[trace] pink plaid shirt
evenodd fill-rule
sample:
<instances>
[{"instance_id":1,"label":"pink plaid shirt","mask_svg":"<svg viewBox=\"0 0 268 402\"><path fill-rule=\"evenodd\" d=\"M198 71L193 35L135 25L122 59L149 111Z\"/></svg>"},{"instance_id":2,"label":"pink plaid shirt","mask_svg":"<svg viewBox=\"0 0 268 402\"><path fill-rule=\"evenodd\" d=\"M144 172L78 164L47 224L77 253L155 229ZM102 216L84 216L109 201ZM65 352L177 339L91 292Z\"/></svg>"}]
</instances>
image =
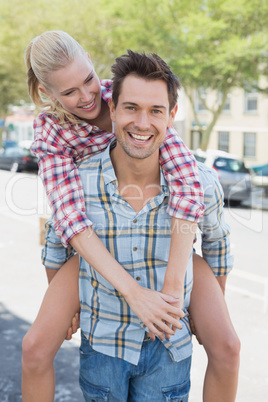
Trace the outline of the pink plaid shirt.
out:
<instances>
[{"instance_id":1,"label":"pink plaid shirt","mask_svg":"<svg viewBox=\"0 0 268 402\"><path fill-rule=\"evenodd\" d=\"M38 157L39 174L45 187L53 217L53 221L56 233L61 239L62 244L66 247L73 236L93 224L86 216L83 189L77 165L85 158L104 150L114 138L114 134L102 130L97 127L84 122L75 125L67 120L64 124L59 125L56 118L42 111L34 121L35 138L31 148L32 152ZM202 217L204 209L203 200L203 189L199 179L198 170L195 159L173 128L169 128L164 142L160 149L160 162L170 189L170 196L168 210L169 214L178 218L196 222ZM107 103L112 93L112 82L108 80L101 80L102 97Z\"/></svg>"}]
</instances>

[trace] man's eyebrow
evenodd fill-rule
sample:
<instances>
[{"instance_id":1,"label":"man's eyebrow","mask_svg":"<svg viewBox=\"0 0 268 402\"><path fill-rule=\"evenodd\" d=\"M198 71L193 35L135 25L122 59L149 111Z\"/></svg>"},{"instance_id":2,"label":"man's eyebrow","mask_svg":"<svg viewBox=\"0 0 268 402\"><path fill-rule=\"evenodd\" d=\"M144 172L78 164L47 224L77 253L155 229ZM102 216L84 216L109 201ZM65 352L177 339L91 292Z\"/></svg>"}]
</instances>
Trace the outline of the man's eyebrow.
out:
<instances>
[{"instance_id":1,"label":"man's eyebrow","mask_svg":"<svg viewBox=\"0 0 268 402\"><path fill-rule=\"evenodd\" d=\"M62 95L69 92L70 91L75 90L73 89L77 89L74 87L73 88L69 88L64 90L65 91L60 92L61 96ZM88 75L84 81L85 84L87 80L93 75L94 71L92 70Z\"/></svg>"},{"instance_id":2,"label":"man's eyebrow","mask_svg":"<svg viewBox=\"0 0 268 402\"><path fill-rule=\"evenodd\" d=\"M126 101L127 102L122 102L122 105L127 105L138 106L140 105L134 102ZM150 107L154 108L161 109L166 109L166 106L162 105L153 105Z\"/></svg>"}]
</instances>

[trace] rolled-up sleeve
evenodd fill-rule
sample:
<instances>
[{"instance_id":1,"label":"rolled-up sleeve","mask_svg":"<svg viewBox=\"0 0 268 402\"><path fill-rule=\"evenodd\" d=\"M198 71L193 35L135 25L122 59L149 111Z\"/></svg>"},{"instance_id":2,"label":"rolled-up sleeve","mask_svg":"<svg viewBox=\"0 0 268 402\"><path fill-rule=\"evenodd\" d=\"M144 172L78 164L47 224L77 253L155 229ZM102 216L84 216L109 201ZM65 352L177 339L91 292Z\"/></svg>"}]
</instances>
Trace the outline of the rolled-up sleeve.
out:
<instances>
[{"instance_id":1,"label":"rolled-up sleeve","mask_svg":"<svg viewBox=\"0 0 268 402\"><path fill-rule=\"evenodd\" d=\"M197 222L202 218L204 210L203 190L196 161L194 157L176 132L174 128L169 128L164 142L160 149L160 161L166 181L167 180L170 192L169 202L167 211L169 215L188 221Z\"/></svg>"},{"instance_id":2,"label":"rolled-up sleeve","mask_svg":"<svg viewBox=\"0 0 268 402\"><path fill-rule=\"evenodd\" d=\"M45 237L44 248L42 249L41 258L42 263L46 268L58 270L76 253L72 246L70 245L66 248L63 246L59 238L55 233L54 227L52 223L52 220L48 220L45 225L46 232L45 233Z\"/></svg>"},{"instance_id":3,"label":"rolled-up sleeve","mask_svg":"<svg viewBox=\"0 0 268 402\"><path fill-rule=\"evenodd\" d=\"M42 115L35 120L34 126L35 134L35 139L30 150L38 157L39 174L44 186L52 213L52 218L56 234L60 237L63 246L67 248L72 237L92 225L85 212L84 194L81 180L77 165L78 161L83 159L83 157L99 152L107 147L113 137L112 133L107 133L107 135L88 135L85 128L82 133L81 137L76 133L63 128L46 115ZM72 139L73 146L69 146L68 139Z\"/></svg>"},{"instance_id":4,"label":"rolled-up sleeve","mask_svg":"<svg viewBox=\"0 0 268 402\"><path fill-rule=\"evenodd\" d=\"M201 243L203 257L213 271L216 276L220 276L227 275L233 267L233 256L231 255L230 244L230 226L225 222L224 211L223 191L216 173L212 169L208 168L201 164L199 164L199 170L203 185L204 191L204 197L205 209L202 221L198 224L202 234L202 245Z\"/></svg>"}]
</instances>

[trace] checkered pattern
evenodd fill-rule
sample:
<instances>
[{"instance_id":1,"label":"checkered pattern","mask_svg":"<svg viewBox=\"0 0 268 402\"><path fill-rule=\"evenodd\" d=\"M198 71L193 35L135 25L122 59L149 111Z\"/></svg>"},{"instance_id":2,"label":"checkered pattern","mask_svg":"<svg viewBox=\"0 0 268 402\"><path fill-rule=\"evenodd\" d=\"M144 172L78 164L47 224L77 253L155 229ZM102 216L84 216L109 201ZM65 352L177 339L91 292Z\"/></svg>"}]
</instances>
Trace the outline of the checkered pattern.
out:
<instances>
[{"instance_id":1,"label":"checkered pattern","mask_svg":"<svg viewBox=\"0 0 268 402\"><path fill-rule=\"evenodd\" d=\"M211 169L198 162L199 174L204 191L204 198L205 210L202 219L198 224L200 230L202 235L202 253L203 257L211 268L216 276L227 275L231 270L233 266L233 258L230 252L230 229L224 218L223 192L216 173ZM42 251L42 262L45 267L53 269L60 269L63 264L75 253L73 249L70 245L67 249L63 247L58 236L56 236L51 219L46 224L46 237L44 249Z\"/></svg>"},{"instance_id":2,"label":"checkered pattern","mask_svg":"<svg viewBox=\"0 0 268 402\"><path fill-rule=\"evenodd\" d=\"M167 185L162 174L161 187L162 191L155 197L138 213L121 197L117 189L117 181L110 157L110 148L102 153L87 159L80 166L79 171L83 185L87 216L94 221L94 230L105 246L114 257L141 286L160 291L163 286L165 273L168 260L171 236L171 218L166 212L169 194ZM81 308L81 328L93 349L107 355L124 359L133 364L138 363L145 330L141 321L131 310L123 297L99 274L87 263L81 259L79 284ZM191 336L187 315L182 321L183 328L175 333L171 340L163 342L175 361L179 361L191 355ZM184 308L188 309L192 284L192 257L188 263L185 282L185 295Z\"/></svg>"},{"instance_id":3,"label":"checkered pattern","mask_svg":"<svg viewBox=\"0 0 268 402\"><path fill-rule=\"evenodd\" d=\"M77 167L77 163L81 162L85 157L90 156L104 150L114 138L114 134L109 133L87 123L83 122L75 125L67 121L63 125L59 125L56 119L49 114L40 113L34 122L35 138L31 150L38 157L39 173L46 191L53 216L53 222L57 235L61 238L62 244L66 247L73 236L93 224L86 215L81 181ZM175 217L192 221L198 221L202 216L204 207L203 202L203 191L199 179L196 163L194 158L173 128L168 130L166 139L160 150L160 161L164 171L165 177L170 186L170 196L168 208L168 213ZM101 80L102 97L107 103L111 95L111 80Z\"/></svg>"}]
</instances>

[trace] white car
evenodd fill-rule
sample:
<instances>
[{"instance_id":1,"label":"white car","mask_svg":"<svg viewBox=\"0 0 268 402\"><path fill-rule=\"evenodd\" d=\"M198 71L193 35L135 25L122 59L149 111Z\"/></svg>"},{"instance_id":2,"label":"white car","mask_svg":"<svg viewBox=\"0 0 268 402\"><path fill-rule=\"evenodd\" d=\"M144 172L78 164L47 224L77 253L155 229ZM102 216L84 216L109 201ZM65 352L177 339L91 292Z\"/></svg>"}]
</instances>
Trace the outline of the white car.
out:
<instances>
[{"instance_id":1,"label":"white car","mask_svg":"<svg viewBox=\"0 0 268 402\"><path fill-rule=\"evenodd\" d=\"M245 167L243 160L232 154L223 151L215 150L208 150L205 152L201 150L195 150L197 151L192 151L197 161L203 162L207 166L213 168L217 173L223 189L225 202L228 204L239 205L243 201L247 200L251 197L252 187L250 170Z\"/></svg>"}]
</instances>

